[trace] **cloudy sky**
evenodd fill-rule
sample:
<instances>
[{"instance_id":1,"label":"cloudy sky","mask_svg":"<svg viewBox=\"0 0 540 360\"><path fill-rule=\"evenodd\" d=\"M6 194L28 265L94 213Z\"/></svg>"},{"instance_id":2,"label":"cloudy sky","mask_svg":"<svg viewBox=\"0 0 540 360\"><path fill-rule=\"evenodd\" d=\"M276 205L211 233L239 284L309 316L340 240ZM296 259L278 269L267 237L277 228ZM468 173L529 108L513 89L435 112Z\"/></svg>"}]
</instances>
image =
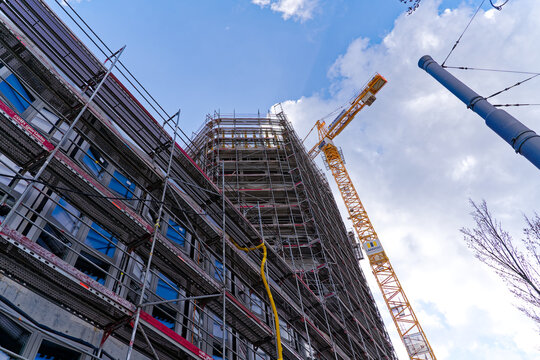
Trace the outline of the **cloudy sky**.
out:
<instances>
[{"instance_id":1,"label":"cloudy sky","mask_svg":"<svg viewBox=\"0 0 540 360\"><path fill-rule=\"evenodd\" d=\"M181 105L186 132L197 129L206 113L214 111L252 113L280 102L301 136L307 133L315 121L342 105L377 71L389 80L373 106L363 111L335 141L343 150L352 179L439 360L450 359L540 359L540 337L533 323L515 309L515 301L501 280L475 258L464 243L459 228L472 225L468 200L486 200L492 211L509 231L520 237L524 214L537 212L540 195L538 171L487 128L482 120L416 65L419 58L427 53L441 63L481 1L423 0L419 9L411 16L404 14L405 7L397 1L264 0L206 1L188 5L172 0L170 6L159 5L149 13L142 1L114 2L96 0L72 3L113 48L127 43L125 61L171 112ZM536 0L512 0L499 12L485 3L446 65L529 71L539 71L540 3ZM452 71L481 95L489 95L525 78L516 74ZM540 77L492 99L494 103L539 103ZM532 106L507 110L528 126L540 132L540 108ZM378 292L374 292L400 359L408 358ZM377 289L372 276L367 274L373 289Z\"/></svg>"}]
</instances>

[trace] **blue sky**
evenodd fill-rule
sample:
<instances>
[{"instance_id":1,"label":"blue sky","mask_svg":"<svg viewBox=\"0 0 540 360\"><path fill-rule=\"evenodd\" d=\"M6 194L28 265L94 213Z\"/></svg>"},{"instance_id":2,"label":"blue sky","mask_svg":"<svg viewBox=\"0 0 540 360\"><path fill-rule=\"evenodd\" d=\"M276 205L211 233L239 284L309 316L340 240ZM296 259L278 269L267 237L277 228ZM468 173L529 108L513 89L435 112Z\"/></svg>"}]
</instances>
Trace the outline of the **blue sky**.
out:
<instances>
[{"instance_id":1,"label":"blue sky","mask_svg":"<svg viewBox=\"0 0 540 360\"><path fill-rule=\"evenodd\" d=\"M234 111L246 113L264 112L277 102L318 93L328 96L330 80L326 74L338 56L344 53L351 42L358 37L366 37L377 44L391 29L396 18L406 7L397 0L369 1L321 0L310 19L302 21L291 19L284 21L279 12L263 9L247 0L207 1L160 1L158 6L150 6L147 0L119 0L115 1L95 0L70 2L112 49L128 45L122 59L169 111L181 107L186 127L195 129L207 113L217 110L227 113ZM49 1L55 9L60 9L53 1ZM444 1L450 5L457 1Z\"/></svg>"},{"instance_id":2,"label":"blue sky","mask_svg":"<svg viewBox=\"0 0 540 360\"><path fill-rule=\"evenodd\" d=\"M537 170L489 130L482 121L415 64L422 55L429 54L441 63L481 1L425 0L412 16L404 15L405 6L397 0L366 1L324 0L299 0L295 2L315 4L308 16L285 17L285 9L274 4L296 1L275 0L155 1L132 1L83 0L70 2L112 49L128 45L122 60L171 114L181 106L183 129L189 133L199 127L207 113L219 110L224 113L264 113L274 104L280 101L301 137L308 132L315 121L344 103L377 71L389 79L374 105L362 112L335 141L345 154L349 173L439 360L479 360L540 359L538 329L514 307L516 302L499 277L473 257L458 229L472 225L468 200L486 200L494 214L517 239L523 226L523 215L538 211L540 196ZM540 3L536 0L511 0L501 12L491 9L487 1L447 64L532 71L539 71L540 50L534 44L540 36ZM453 72L481 94L489 95L523 78L512 75ZM407 358L366 262L361 263L400 359ZM493 98L495 102L533 102L540 89L540 78ZM507 110L538 133L540 110L525 107ZM345 211L332 179L329 180L343 215ZM55 11L62 11L50 0Z\"/></svg>"}]
</instances>

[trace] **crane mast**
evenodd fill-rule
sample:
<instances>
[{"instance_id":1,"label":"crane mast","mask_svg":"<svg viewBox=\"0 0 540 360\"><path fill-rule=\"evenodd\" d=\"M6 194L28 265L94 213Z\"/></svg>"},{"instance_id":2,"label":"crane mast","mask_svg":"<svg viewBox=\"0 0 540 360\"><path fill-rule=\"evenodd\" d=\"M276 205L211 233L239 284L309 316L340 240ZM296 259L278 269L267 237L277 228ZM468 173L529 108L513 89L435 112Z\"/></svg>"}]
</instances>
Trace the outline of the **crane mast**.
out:
<instances>
[{"instance_id":1,"label":"crane mast","mask_svg":"<svg viewBox=\"0 0 540 360\"><path fill-rule=\"evenodd\" d=\"M436 360L434 353L411 306L403 289L378 237L347 171L342 156L332 141L350 122L359 111L366 105L371 105L375 99L375 95L385 84L387 80L377 73L368 84L353 101L347 110L343 112L327 127L324 122L317 121L316 125L318 130L319 142L310 150L309 154L312 159L322 150L326 162L336 182L347 209L360 243L364 248L374 275L388 309L411 360Z\"/></svg>"}]
</instances>

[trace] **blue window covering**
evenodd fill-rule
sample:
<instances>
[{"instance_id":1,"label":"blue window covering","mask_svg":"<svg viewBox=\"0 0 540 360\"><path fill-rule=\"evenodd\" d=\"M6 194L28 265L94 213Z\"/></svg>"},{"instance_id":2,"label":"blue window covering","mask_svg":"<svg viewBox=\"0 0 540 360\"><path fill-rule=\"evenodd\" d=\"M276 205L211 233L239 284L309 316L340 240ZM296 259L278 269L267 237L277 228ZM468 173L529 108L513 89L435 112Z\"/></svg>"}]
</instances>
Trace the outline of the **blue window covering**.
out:
<instances>
[{"instance_id":1,"label":"blue window covering","mask_svg":"<svg viewBox=\"0 0 540 360\"><path fill-rule=\"evenodd\" d=\"M168 225L166 236L169 239L183 247L184 245L185 247L185 238L186 230L175 222L176 221L170 220L168 222L169 227Z\"/></svg>"},{"instance_id":2,"label":"blue window covering","mask_svg":"<svg viewBox=\"0 0 540 360\"><path fill-rule=\"evenodd\" d=\"M133 196L135 188L135 184L125 176L119 172L115 171L111 180L109 184L109 188L114 191L118 194L130 200Z\"/></svg>"},{"instance_id":3,"label":"blue window covering","mask_svg":"<svg viewBox=\"0 0 540 360\"><path fill-rule=\"evenodd\" d=\"M77 209L70 204L66 202L62 197L58 202L58 204L52 212L51 216L56 220L69 232L73 234L77 231L81 222L80 218L82 214Z\"/></svg>"},{"instance_id":4,"label":"blue window covering","mask_svg":"<svg viewBox=\"0 0 540 360\"><path fill-rule=\"evenodd\" d=\"M102 179L104 172L104 168L107 167L108 163L102 159L98 151L90 147L87 152L83 158L83 162L89 169L98 179Z\"/></svg>"},{"instance_id":5,"label":"blue window covering","mask_svg":"<svg viewBox=\"0 0 540 360\"><path fill-rule=\"evenodd\" d=\"M215 261L215 271L214 276L218 281L223 282L223 265L220 261L216 260Z\"/></svg>"},{"instance_id":6,"label":"blue window covering","mask_svg":"<svg viewBox=\"0 0 540 360\"><path fill-rule=\"evenodd\" d=\"M223 332L222 325L222 321L216 318L213 322L213 328L212 335L216 338L223 338Z\"/></svg>"},{"instance_id":7,"label":"blue window covering","mask_svg":"<svg viewBox=\"0 0 540 360\"><path fill-rule=\"evenodd\" d=\"M20 114L30 106L30 103L34 101L34 98L29 95L15 76L12 74L5 79L7 80L0 83L0 91L9 101L15 108ZM7 83L13 86L22 96L16 93Z\"/></svg>"},{"instance_id":8,"label":"blue window covering","mask_svg":"<svg viewBox=\"0 0 540 360\"><path fill-rule=\"evenodd\" d=\"M159 277L156 292L157 295L165 300L171 300L179 298L179 290L178 286L174 285L167 277L160 273L160 279Z\"/></svg>"},{"instance_id":9,"label":"blue window covering","mask_svg":"<svg viewBox=\"0 0 540 360\"><path fill-rule=\"evenodd\" d=\"M153 317L169 328L173 330L175 329L175 324L176 312L172 311L170 308L166 307L163 305L158 305L153 308L152 315Z\"/></svg>"},{"instance_id":10,"label":"blue window covering","mask_svg":"<svg viewBox=\"0 0 540 360\"><path fill-rule=\"evenodd\" d=\"M101 259L85 252L81 252L81 256L77 260L74 266L76 268L99 283L105 285L106 276L108 271L110 267L108 263Z\"/></svg>"},{"instance_id":11,"label":"blue window covering","mask_svg":"<svg viewBox=\"0 0 540 360\"><path fill-rule=\"evenodd\" d=\"M91 227L85 240L86 244L106 255L106 256L113 257L116 249L116 245L118 241L108 232L96 223L92 223Z\"/></svg>"},{"instance_id":12,"label":"blue window covering","mask_svg":"<svg viewBox=\"0 0 540 360\"><path fill-rule=\"evenodd\" d=\"M165 300L173 300L179 298L179 290L178 286L172 283L167 277L160 273L156 290L157 295ZM172 308L171 310L171 305L165 304L159 304L154 307L152 314L155 318L169 328L174 330L175 324L176 313Z\"/></svg>"}]
</instances>

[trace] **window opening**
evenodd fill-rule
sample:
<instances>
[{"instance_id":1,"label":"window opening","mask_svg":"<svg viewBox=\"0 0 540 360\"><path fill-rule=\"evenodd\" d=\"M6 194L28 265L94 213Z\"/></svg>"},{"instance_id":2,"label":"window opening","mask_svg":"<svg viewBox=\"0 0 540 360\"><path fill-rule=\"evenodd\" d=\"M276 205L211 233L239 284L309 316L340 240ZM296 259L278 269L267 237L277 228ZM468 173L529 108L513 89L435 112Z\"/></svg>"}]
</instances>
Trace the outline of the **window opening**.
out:
<instances>
[{"instance_id":1,"label":"window opening","mask_svg":"<svg viewBox=\"0 0 540 360\"><path fill-rule=\"evenodd\" d=\"M99 151L93 147L89 147L85 155L82 160L83 162L94 176L95 176L100 180L102 179L105 172L105 168L108 166L108 162L103 159Z\"/></svg>"},{"instance_id":2,"label":"window opening","mask_svg":"<svg viewBox=\"0 0 540 360\"><path fill-rule=\"evenodd\" d=\"M158 280L156 290L156 295L160 297L164 300L173 300L179 298L179 289L177 285L172 284L172 281L168 279L165 275L161 274ZM172 304L159 304L154 307L152 314L157 320L161 322L166 326L174 330L176 321L176 311L170 308Z\"/></svg>"},{"instance_id":3,"label":"window opening","mask_svg":"<svg viewBox=\"0 0 540 360\"><path fill-rule=\"evenodd\" d=\"M264 312L263 309L263 303L261 299L254 293L251 293L251 303L250 310L254 313L258 315L262 316Z\"/></svg>"},{"instance_id":4,"label":"window opening","mask_svg":"<svg viewBox=\"0 0 540 360\"><path fill-rule=\"evenodd\" d=\"M223 282L223 265L220 261L216 260L214 262L215 267L214 276L215 279L221 282Z\"/></svg>"},{"instance_id":5,"label":"window opening","mask_svg":"<svg viewBox=\"0 0 540 360\"><path fill-rule=\"evenodd\" d=\"M31 96L15 76L16 75L11 74L4 81L0 82L0 91L6 98L15 108L19 113L23 113L30 105L35 99L33 96ZM18 91L21 95L17 94ZM12 87L8 86L11 85Z\"/></svg>"},{"instance_id":6,"label":"window opening","mask_svg":"<svg viewBox=\"0 0 540 360\"><path fill-rule=\"evenodd\" d=\"M221 340L225 335L227 342L226 346L230 347L230 337L228 336L227 329L223 327L223 321L217 315L213 315L212 338L213 336L212 353L212 358L215 360L223 360L222 344ZM229 359L230 351L227 347L226 349L225 356L226 359Z\"/></svg>"},{"instance_id":7,"label":"window opening","mask_svg":"<svg viewBox=\"0 0 540 360\"><path fill-rule=\"evenodd\" d=\"M74 266L76 268L85 274L99 283L105 285L106 276L110 266L107 262L99 258L87 253L83 251L77 260Z\"/></svg>"},{"instance_id":8,"label":"window opening","mask_svg":"<svg viewBox=\"0 0 540 360\"><path fill-rule=\"evenodd\" d=\"M66 202L63 198L60 198L57 205L50 215L59 222L62 227L72 234L75 234L79 228L81 224L81 212L74 207L70 204Z\"/></svg>"},{"instance_id":9,"label":"window opening","mask_svg":"<svg viewBox=\"0 0 540 360\"><path fill-rule=\"evenodd\" d=\"M133 266L131 270L133 277L129 282L129 286L131 290L128 293L126 297L129 302L138 303L138 299L142 287L142 283L144 279L145 267L143 261L141 257L137 255L133 255L132 262L133 260ZM153 277L153 273L149 272L147 279L147 286L149 286ZM148 297L148 293L145 293L145 299L149 298Z\"/></svg>"},{"instance_id":10,"label":"window opening","mask_svg":"<svg viewBox=\"0 0 540 360\"><path fill-rule=\"evenodd\" d=\"M196 307L196 305L194 305L193 314L192 335L192 343L199 347L201 347L200 346L202 342L202 333L201 329L203 328L204 324L204 320L203 316L204 314L199 311Z\"/></svg>"},{"instance_id":11,"label":"window opening","mask_svg":"<svg viewBox=\"0 0 540 360\"><path fill-rule=\"evenodd\" d=\"M213 329L212 333L214 337L218 339L222 339L223 337L223 332L222 321L216 317L215 317L213 321Z\"/></svg>"},{"instance_id":12,"label":"window opening","mask_svg":"<svg viewBox=\"0 0 540 360\"><path fill-rule=\"evenodd\" d=\"M170 220L168 222L168 226L166 236L167 238L183 247L185 246L185 238L186 230L175 222L176 221Z\"/></svg>"},{"instance_id":13,"label":"window opening","mask_svg":"<svg viewBox=\"0 0 540 360\"><path fill-rule=\"evenodd\" d=\"M109 184L109 188L118 194L128 199L130 199L133 197L135 188L136 188L135 184L125 176L118 171L114 171L113 177Z\"/></svg>"},{"instance_id":14,"label":"window opening","mask_svg":"<svg viewBox=\"0 0 540 360\"><path fill-rule=\"evenodd\" d=\"M67 248L72 246L72 243L66 238L67 237L50 224L47 223L36 241L36 243L45 249L49 251L61 259L65 259L67 254L68 250Z\"/></svg>"},{"instance_id":15,"label":"window opening","mask_svg":"<svg viewBox=\"0 0 540 360\"><path fill-rule=\"evenodd\" d=\"M91 247L107 256L112 258L114 255L118 241L117 239L113 237L111 233L108 232L96 223L92 223L91 227L89 231L85 240L85 243Z\"/></svg>"},{"instance_id":16,"label":"window opening","mask_svg":"<svg viewBox=\"0 0 540 360\"><path fill-rule=\"evenodd\" d=\"M30 337L31 333L3 314L0 314L0 346L8 350L20 355L24 350L24 348ZM6 354L0 350L0 358L5 359L9 359L9 355Z\"/></svg>"},{"instance_id":17,"label":"window opening","mask_svg":"<svg viewBox=\"0 0 540 360\"><path fill-rule=\"evenodd\" d=\"M80 359L81 354L73 350L47 340L43 340L38 351L36 355L35 360L76 360Z\"/></svg>"},{"instance_id":18,"label":"window opening","mask_svg":"<svg viewBox=\"0 0 540 360\"><path fill-rule=\"evenodd\" d=\"M263 350L259 348L258 348L255 353L255 360L268 360L269 358L268 354Z\"/></svg>"},{"instance_id":19,"label":"window opening","mask_svg":"<svg viewBox=\"0 0 540 360\"><path fill-rule=\"evenodd\" d=\"M158 283L156 289L156 294L165 300L171 300L179 298L179 289L177 285L173 284L171 280L164 275L160 273L160 278L158 279Z\"/></svg>"},{"instance_id":20,"label":"window opening","mask_svg":"<svg viewBox=\"0 0 540 360\"><path fill-rule=\"evenodd\" d=\"M34 118L31 121L31 123L46 133L48 133L54 128L57 123L59 119L56 115L47 109L43 107L39 112L35 114Z\"/></svg>"},{"instance_id":21,"label":"window opening","mask_svg":"<svg viewBox=\"0 0 540 360\"><path fill-rule=\"evenodd\" d=\"M280 332L282 340L292 345L294 338L293 334L295 334L289 324L284 321L284 320L280 318L279 321L280 321L280 325L282 324L284 325L280 327Z\"/></svg>"}]
</instances>

